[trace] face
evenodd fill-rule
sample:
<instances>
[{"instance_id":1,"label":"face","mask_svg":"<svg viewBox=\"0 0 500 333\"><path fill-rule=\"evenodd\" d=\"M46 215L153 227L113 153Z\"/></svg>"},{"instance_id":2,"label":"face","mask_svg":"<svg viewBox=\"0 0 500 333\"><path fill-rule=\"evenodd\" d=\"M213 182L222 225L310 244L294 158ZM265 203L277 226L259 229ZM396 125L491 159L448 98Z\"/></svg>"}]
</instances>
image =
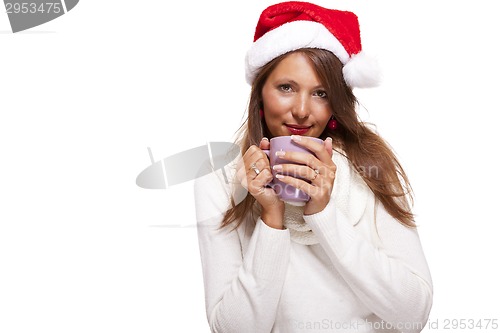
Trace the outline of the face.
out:
<instances>
[{"instance_id":1,"label":"face","mask_svg":"<svg viewBox=\"0 0 500 333\"><path fill-rule=\"evenodd\" d=\"M272 136L302 135L306 136L319 137L324 130L332 114L326 93L309 59L304 55L297 52L286 56L271 73L264 85L262 91L264 117L267 126Z\"/></svg>"}]
</instances>

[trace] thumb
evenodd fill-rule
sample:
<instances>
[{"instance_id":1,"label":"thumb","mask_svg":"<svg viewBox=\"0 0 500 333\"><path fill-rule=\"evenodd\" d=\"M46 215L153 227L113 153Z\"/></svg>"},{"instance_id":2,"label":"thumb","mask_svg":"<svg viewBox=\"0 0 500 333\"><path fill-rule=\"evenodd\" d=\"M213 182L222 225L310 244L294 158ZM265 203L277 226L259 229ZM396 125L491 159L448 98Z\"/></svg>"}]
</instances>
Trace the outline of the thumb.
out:
<instances>
[{"instance_id":1,"label":"thumb","mask_svg":"<svg viewBox=\"0 0 500 333\"><path fill-rule=\"evenodd\" d=\"M263 149L268 150L270 149L270 143L268 138L264 137L263 139L262 137L260 144L259 143L259 148L265 150Z\"/></svg>"},{"instance_id":2,"label":"thumb","mask_svg":"<svg viewBox=\"0 0 500 333\"><path fill-rule=\"evenodd\" d=\"M328 136L324 142L324 146L330 157L332 157L333 153L333 147L332 138L329 137Z\"/></svg>"}]
</instances>

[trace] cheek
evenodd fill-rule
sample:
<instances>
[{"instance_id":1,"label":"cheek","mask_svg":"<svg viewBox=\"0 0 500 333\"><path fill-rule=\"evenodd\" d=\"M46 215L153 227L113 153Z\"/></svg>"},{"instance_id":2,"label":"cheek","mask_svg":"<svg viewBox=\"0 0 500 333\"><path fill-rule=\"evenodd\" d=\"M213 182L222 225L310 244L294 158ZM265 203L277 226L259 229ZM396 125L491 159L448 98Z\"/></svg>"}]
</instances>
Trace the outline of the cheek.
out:
<instances>
[{"instance_id":1,"label":"cheek","mask_svg":"<svg viewBox=\"0 0 500 333\"><path fill-rule=\"evenodd\" d=\"M314 111L314 117L317 123L326 124L332 116L332 112L330 110L329 106L324 103L318 103Z\"/></svg>"},{"instance_id":2,"label":"cheek","mask_svg":"<svg viewBox=\"0 0 500 333\"><path fill-rule=\"evenodd\" d=\"M323 114L321 118L321 123L324 123L326 125L330 119L332 115L329 111L328 112Z\"/></svg>"},{"instance_id":3,"label":"cheek","mask_svg":"<svg viewBox=\"0 0 500 333\"><path fill-rule=\"evenodd\" d=\"M332 114L327 110L328 111L324 111L317 115L316 120L316 122L319 130L320 128L322 132L327 126Z\"/></svg>"},{"instance_id":4,"label":"cheek","mask_svg":"<svg viewBox=\"0 0 500 333\"><path fill-rule=\"evenodd\" d=\"M291 104L289 99L283 97L278 94L273 93L269 93L263 96L264 100L264 107L268 115L272 117L279 116L285 113L289 110Z\"/></svg>"}]
</instances>

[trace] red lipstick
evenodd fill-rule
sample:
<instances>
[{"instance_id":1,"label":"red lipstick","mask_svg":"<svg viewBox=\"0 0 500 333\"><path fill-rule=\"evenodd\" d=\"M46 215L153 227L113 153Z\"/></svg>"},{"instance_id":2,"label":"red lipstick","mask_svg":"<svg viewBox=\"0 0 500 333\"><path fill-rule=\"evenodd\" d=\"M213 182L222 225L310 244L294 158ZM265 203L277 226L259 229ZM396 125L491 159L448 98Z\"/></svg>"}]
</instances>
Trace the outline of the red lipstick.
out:
<instances>
[{"instance_id":1,"label":"red lipstick","mask_svg":"<svg viewBox=\"0 0 500 333\"><path fill-rule=\"evenodd\" d=\"M309 131L309 130L312 126L295 125L289 124L285 124L285 125L292 136L293 135L303 135Z\"/></svg>"}]
</instances>

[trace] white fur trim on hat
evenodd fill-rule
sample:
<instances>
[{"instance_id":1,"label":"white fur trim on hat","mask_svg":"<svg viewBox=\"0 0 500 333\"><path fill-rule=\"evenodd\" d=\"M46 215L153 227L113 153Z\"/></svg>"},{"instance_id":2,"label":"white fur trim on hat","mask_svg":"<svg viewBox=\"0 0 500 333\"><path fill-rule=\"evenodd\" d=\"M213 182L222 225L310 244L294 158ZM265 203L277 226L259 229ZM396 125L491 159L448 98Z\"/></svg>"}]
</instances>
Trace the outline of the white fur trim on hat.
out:
<instances>
[{"instance_id":1,"label":"white fur trim on hat","mask_svg":"<svg viewBox=\"0 0 500 333\"><path fill-rule=\"evenodd\" d=\"M317 22L309 21L292 21L268 32L254 42L246 55L245 62L245 71L247 83L252 84L259 69L273 59L288 52L303 48L315 48L324 49L330 51L341 61L344 66L343 71L344 79L349 86L364 88L376 86L379 82L379 67L375 59L368 57L363 51L350 57L348 53L340 42L324 25Z\"/></svg>"},{"instance_id":2,"label":"white fur trim on hat","mask_svg":"<svg viewBox=\"0 0 500 333\"><path fill-rule=\"evenodd\" d=\"M246 80L250 85L253 81L259 69L273 59L288 52L302 48L318 48L328 50L337 56L344 65L349 59L349 55L340 42L327 30L325 26L319 23L311 21L293 21L270 31L254 42L246 56Z\"/></svg>"}]
</instances>

